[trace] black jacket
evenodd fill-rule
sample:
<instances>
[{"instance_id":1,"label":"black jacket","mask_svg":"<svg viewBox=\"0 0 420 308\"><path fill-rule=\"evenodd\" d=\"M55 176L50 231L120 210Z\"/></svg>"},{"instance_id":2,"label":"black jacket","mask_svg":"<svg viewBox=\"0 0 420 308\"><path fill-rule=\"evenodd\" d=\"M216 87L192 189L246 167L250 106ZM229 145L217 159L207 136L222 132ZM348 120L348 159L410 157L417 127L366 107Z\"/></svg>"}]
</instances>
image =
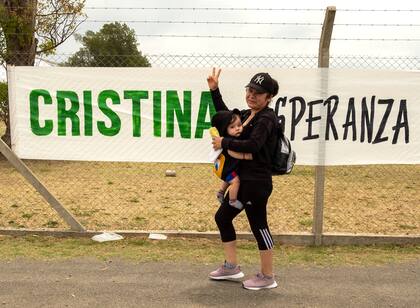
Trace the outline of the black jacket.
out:
<instances>
[{"instance_id":1,"label":"black jacket","mask_svg":"<svg viewBox=\"0 0 420 308\"><path fill-rule=\"evenodd\" d=\"M238 173L241 180L263 180L267 179L271 180L272 172L271 174L272 157L276 143L276 130L277 120L273 109L267 107L257 113L251 121L245 126L239 139L224 137L222 143L223 149L227 149L239 152L248 153L252 153L254 160L240 160L238 168ZM229 110L223 100L219 89L215 89L211 94L216 111L225 110ZM241 110L241 119L243 123L252 114L250 109Z\"/></svg>"}]
</instances>

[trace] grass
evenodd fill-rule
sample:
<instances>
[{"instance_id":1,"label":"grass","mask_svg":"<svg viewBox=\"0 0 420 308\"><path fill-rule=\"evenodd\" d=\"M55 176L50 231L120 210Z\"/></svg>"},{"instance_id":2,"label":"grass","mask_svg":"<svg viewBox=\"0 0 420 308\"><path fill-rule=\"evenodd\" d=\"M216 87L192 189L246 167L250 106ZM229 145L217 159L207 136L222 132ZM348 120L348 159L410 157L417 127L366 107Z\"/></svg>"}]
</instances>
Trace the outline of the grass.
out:
<instances>
[{"instance_id":1,"label":"grass","mask_svg":"<svg viewBox=\"0 0 420 308\"><path fill-rule=\"evenodd\" d=\"M164 241L156 241L143 238L129 238L119 241L99 243L95 242L90 239L70 238L58 238L35 236L18 237L6 236L0 236L0 260L13 260L20 257L38 260L61 260L84 257L94 258L99 260L120 259L132 262L147 262L151 261L168 262L186 262L194 264L205 264L219 263L223 258L223 252L220 242L215 240L171 238ZM350 265L377 265L415 261L420 259L420 246L375 246L361 247L355 246L337 247L310 247L283 246L275 248L274 257L275 266L308 265L327 266ZM258 251L254 242L242 240L238 242L238 254L241 264L255 264L259 263Z\"/></svg>"},{"instance_id":2,"label":"grass","mask_svg":"<svg viewBox=\"0 0 420 308\"><path fill-rule=\"evenodd\" d=\"M406 230L412 230L417 228L416 226L406 225L403 224L399 225L400 228Z\"/></svg>"},{"instance_id":3,"label":"grass","mask_svg":"<svg viewBox=\"0 0 420 308\"><path fill-rule=\"evenodd\" d=\"M44 161L24 161L58 199L89 230L184 230L217 231L213 216L218 207L215 195L220 183L212 173L209 164L195 164L143 163ZM325 188L324 227L326 232L378 233L387 234L420 234L420 165L375 166L327 167ZM314 167L296 166L292 175L275 177L268 210L270 230L274 233L311 231L314 183ZM23 178L4 160L0 160L0 227L9 226L6 222L11 221L26 228L41 228L45 226L61 229L69 228ZM242 214L234 221L237 231L250 231L246 216ZM177 170L177 177L165 177L165 169ZM34 213L33 217L26 217L26 213ZM136 217L146 218L139 221Z\"/></svg>"},{"instance_id":4,"label":"grass","mask_svg":"<svg viewBox=\"0 0 420 308\"><path fill-rule=\"evenodd\" d=\"M218 231L213 218L218 206L215 196L221 182L212 174L210 164L139 163L64 161L25 160L26 164L57 198L88 230L179 230ZM379 234L420 234L420 165L370 165L365 166L326 167L324 218L324 232L374 233ZM273 177L273 192L269 200L268 219L272 233L297 232L311 232L314 186L314 167L297 165L291 175ZM56 213L7 161L0 158L0 227L43 228L67 229L68 227ZM235 221L237 231L250 231L246 216L242 212ZM166 169L176 170L177 177L165 177Z\"/></svg>"},{"instance_id":5,"label":"grass","mask_svg":"<svg viewBox=\"0 0 420 308\"><path fill-rule=\"evenodd\" d=\"M306 219L302 220L299 220L299 224L303 226L312 226L312 224L313 220L311 219Z\"/></svg>"}]
</instances>

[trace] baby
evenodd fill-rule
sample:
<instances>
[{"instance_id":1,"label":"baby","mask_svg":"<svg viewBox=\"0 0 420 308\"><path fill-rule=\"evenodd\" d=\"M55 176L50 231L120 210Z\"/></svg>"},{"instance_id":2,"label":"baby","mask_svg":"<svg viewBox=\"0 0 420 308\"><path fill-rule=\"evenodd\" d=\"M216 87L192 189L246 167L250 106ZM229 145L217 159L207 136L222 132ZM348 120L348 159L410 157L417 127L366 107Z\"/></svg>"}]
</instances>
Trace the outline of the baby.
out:
<instances>
[{"instance_id":1,"label":"baby","mask_svg":"<svg viewBox=\"0 0 420 308\"><path fill-rule=\"evenodd\" d=\"M239 159L245 159L252 160L252 153L240 153L228 150L223 150L221 154L215 159L213 170L216 175L223 180L222 186L217 193L218 200L222 203L224 199L224 194L229 186L229 204L235 208L242 209L243 205L237 198L240 185L240 180L236 170L237 170ZM226 137L237 138L241 135L243 128L240 116L240 110L236 109L230 111L225 110L217 112L212 118L211 122L212 126L216 128L221 137Z\"/></svg>"}]
</instances>

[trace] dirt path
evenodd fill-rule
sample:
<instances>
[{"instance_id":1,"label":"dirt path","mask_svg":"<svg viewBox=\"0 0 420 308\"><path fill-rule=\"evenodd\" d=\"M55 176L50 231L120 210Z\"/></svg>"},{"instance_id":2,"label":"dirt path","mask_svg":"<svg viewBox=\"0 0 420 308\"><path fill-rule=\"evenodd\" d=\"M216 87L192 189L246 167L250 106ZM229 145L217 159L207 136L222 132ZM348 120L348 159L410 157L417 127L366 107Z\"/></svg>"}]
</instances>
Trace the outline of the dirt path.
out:
<instances>
[{"instance_id":1,"label":"dirt path","mask_svg":"<svg viewBox=\"0 0 420 308\"><path fill-rule=\"evenodd\" d=\"M206 278L209 271L213 269L214 265L201 266L175 263L144 263L136 264L116 260L107 262L89 259L47 262L20 259L8 262L0 261L0 307L205 307L209 306L224 307L369 307L420 307L420 260L413 263L363 267L342 266L329 268L297 266L277 269L279 287L273 290L249 291L242 288L240 283L211 281ZM242 269L247 274L252 274L257 267L247 266Z\"/></svg>"}]
</instances>

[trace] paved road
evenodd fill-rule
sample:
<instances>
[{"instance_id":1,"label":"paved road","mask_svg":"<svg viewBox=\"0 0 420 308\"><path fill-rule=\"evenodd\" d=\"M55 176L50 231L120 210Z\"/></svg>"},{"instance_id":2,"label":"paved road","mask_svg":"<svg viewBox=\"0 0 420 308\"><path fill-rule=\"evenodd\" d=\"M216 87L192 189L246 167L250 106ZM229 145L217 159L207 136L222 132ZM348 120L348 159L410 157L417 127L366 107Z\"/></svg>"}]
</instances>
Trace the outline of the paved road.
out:
<instances>
[{"instance_id":1,"label":"paved road","mask_svg":"<svg viewBox=\"0 0 420 308\"><path fill-rule=\"evenodd\" d=\"M277 270L279 287L273 290L249 291L242 288L240 283L211 281L206 278L207 274L214 266L203 266L174 263L145 263L137 264L114 260L105 262L89 259L47 262L20 259L10 262L0 261L0 307L166 307L256 307L420 307L420 260L413 263L381 266L359 267L344 266L328 268L301 266L289 267ZM242 268L246 274L252 274L256 267L248 266Z\"/></svg>"}]
</instances>

